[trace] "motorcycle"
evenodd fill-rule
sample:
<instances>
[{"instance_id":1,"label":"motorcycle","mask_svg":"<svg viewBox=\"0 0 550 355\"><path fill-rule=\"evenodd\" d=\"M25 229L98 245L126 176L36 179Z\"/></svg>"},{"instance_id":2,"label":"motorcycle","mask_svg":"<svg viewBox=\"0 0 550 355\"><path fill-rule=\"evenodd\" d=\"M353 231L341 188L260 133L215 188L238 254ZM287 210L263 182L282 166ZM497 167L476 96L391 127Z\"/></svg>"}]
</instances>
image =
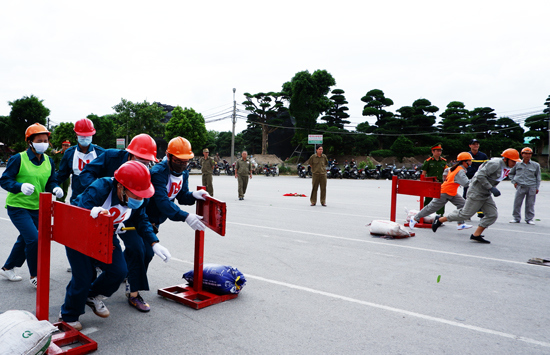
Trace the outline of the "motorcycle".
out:
<instances>
[{"instance_id":1,"label":"motorcycle","mask_svg":"<svg viewBox=\"0 0 550 355\"><path fill-rule=\"evenodd\" d=\"M344 167L342 174L342 177L348 179L350 178L350 168L349 164L346 164Z\"/></svg>"},{"instance_id":2,"label":"motorcycle","mask_svg":"<svg viewBox=\"0 0 550 355\"><path fill-rule=\"evenodd\" d=\"M270 169L271 171L271 173L273 177L278 176L279 176L279 169L277 165L279 164L273 164Z\"/></svg>"},{"instance_id":3,"label":"motorcycle","mask_svg":"<svg viewBox=\"0 0 550 355\"><path fill-rule=\"evenodd\" d=\"M266 177L269 176L270 176L271 172L271 169L270 169L268 164L265 164L263 170L263 172Z\"/></svg>"},{"instance_id":4,"label":"motorcycle","mask_svg":"<svg viewBox=\"0 0 550 355\"><path fill-rule=\"evenodd\" d=\"M354 179L358 179L360 177L359 172L356 166L352 166L350 170L350 178Z\"/></svg>"},{"instance_id":5,"label":"motorcycle","mask_svg":"<svg viewBox=\"0 0 550 355\"><path fill-rule=\"evenodd\" d=\"M304 166L300 163L297 164L297 168L298 176L301 178L306 178L307 171L306 170Z\"/></svg>"},{"instance_id":6,"label":"motorcycle","mask_svg":"<svg viewBox=\"0 0 550 355\"><path fill-rule=\"evenodd\" d=\"M380 178L384 179L388 179L391 180L393 175L392 173L393 171L393 165L388 165L383 169L382 170L382 165L377 165L377 167L379 170L380 174Z\"/></svg>"},{"instance_id":7,"label":"motorcycle","mask_svg":"<svg viewBox=\"0 0 550 355\"><path fill-rule=\"evenodd\" d=\"M219 176L220 174L220 166L218 163L214 165L213 171L213 175Z\"/></svg>"},{"instance_id":8,"label":"motorcycle","mask_svg":"<svg viewBox=\"0 0 550 355\"><path fill-rule=\"evenodd\" d=\"M330 178L338 178L342 179L342 172L338 165L336 161L333 161L331 165L330 164L327 170L327 177Z\"/></svg>"},{"instance_id":9,"label":"motorcycle","mask_svg":"<svg viewBox=\"0 0 550 355\"><path fill-rule=\"evenodd\" d=\"M223 159L223 168L225 172L227 175L232 176L234 175L234 171L232 170L231 166L227 160L225 159Z\"/></svg>"}]
</instances>

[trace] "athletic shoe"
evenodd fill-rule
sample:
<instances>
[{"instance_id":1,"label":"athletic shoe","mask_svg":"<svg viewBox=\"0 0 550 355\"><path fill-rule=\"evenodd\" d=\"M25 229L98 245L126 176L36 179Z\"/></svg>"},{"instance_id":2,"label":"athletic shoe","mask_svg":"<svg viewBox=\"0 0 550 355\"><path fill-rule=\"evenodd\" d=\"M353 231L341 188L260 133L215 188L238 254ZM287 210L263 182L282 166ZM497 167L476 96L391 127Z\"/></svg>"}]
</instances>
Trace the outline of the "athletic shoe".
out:
<instances>
[{"instance_id":1,"label":"athletic shoe","mask_svg":"<svg viewBox=\"0 0 550 355\"><path fill-rule=\"evenodd\" d=\"M470 238L470 240L472 240L476 241L480 243L483 243L490 244L490 241L486 240L483 235L478 236L474 236L473 233Z\"/></svg>"},{"instance_id":2,"label":"athletic shoe","mask_svg":"<svg viewBox=\"0 0 550 355\"><path fill-rule=\"evenodd\" d=\"M0 275L8 279L8 280L14 282L23 280L22 279L22 277L15 274L14 269L6 270L5 270L2 268L0 268Z\"/></svg>"},{"instance_id":3,"label":"athletic shoe","mask_svg":"<svg viewBox=\"0 0 550 355\"><path fill-rule=\"evenodd\" d=\"M436 215L432 224L432 231L435 233L440 226L442 225L442 222L439 221L440 216L438 216Z\"/></svg>"},{"instance_id":4,"label":"athletic shoe","mask_svg":"<svg viewBox=\"0 0 550 355\"><path fill-rule=\"evenodd\" d=\"M66 322L63 320L61 312L60 311L58 318L58 322L64 322L73 328L78 331L82 330L82 324L78 321L70 322Z\"/></svg>"},{"instance_id":5,"label":"athletic shoe","mask_svg":"<svg viewBox=\"0 0 550 355\"><path fill-rule=\"evenodd\" d=\"M461 225L457 225L457 230L462 230L472 228L472 225L464 224L459 224Z\"/></svg>"},{"instance_id":6,"label":"athletic shoe","mask_svg":"<svg viewBox=\"0 0 550 355\"><path fill-rule=\"evenodd\" d=\"M37 288L37 277L32 278L30 279L30 283L32 287Z\"/></svg>"},{"instance_id":7,"label":"athletic shoe","mask_svg":"<svg viewBox=\"0 0 550 355\"><path fill-rule=\"evenodd\" d=\"M520 221L513 219L508 222L510 223L520 223Z\"/></svg>"},{"instance_id":8,"label":"athletic shoe","mask_svg":"<svg viewBox=\"0 0 550 355\"><path fill-rule=\"evenodd\" d=\"M419 222L417 221L413 218L411 218L409 222L409 227L411 230L414 229L415 225Z\"/></svg>"},{"instance_id":9,"label":"athletic shoe","mask_svg":"<svg viewBox=\"0 0 550 355\"><path fill-rule=\"evenodd\" d=\"M531 225L535 225L535 222L531 220L530 221L526 221L527 224Z\"/></svg>"},{"instance_id":10,"label":"athletic shoe","mask_svg":"<svg viewBox=\"0 0 550 355\"><path fill-rule=\"evenodd\" d=\"M142 298L139 294L135 297L129 297L128 299L128 303L133 307L142 312L148 312L150 311L150 307Z\"/></svg>"},{"instance_id":11,"label":"athletic shoe","mask_svg":"<svg viewBox=\"0 0 550 355\"><path fill-rule=\"evenodd\" d=\"M327 207L327 205L326 204L322 204L323 207Z\"/></svg>"},{"instance_id":12,"label":"athletic shoe","mask_svg":"<svg viewBox=\"0 0 550 355\"><path fill-rule=\"evenodd\" d=\"M93 311L96 315L100 317L105 318L109 317L110 313L106 306L105 305L102 300L100 300L100 295L93 297L88 297L86 303Z\"/></svg>"}]
</instances>

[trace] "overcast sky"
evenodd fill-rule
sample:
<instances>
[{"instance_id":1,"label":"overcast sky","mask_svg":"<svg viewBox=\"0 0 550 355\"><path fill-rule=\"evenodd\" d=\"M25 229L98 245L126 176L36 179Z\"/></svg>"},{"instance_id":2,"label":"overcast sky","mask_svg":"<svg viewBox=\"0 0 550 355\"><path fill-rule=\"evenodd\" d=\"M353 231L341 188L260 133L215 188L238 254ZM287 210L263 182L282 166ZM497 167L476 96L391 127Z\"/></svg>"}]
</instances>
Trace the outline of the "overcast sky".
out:
<instances>
[{"instance_id":1,"label":"overcast sky","mask_svg":"<svg viewBox=\"0 0 550 355\"><path fill-rule=\"evenodd\" d=\"M498 1L477 0L447 1L438 0L332 1L156 1L4 1L0 7L0 115L10 115L8 102L34 94L51 110L50 119L54 122L73 122L92 113L102 115L114 112L112 108L123 98L135 102L148 101L193 108L208 118L232 108L234 87L238 105L244 101L243 93L277 91L299 71L325 69L334 76L337 88L345 90L352 124L363 122L361 97L372 89L380 89L395 102L391 112L424 97L443 110L450 101L463 101L468 109L485 106L493 107L499 116L510 116L518 121L529 113L541 111L550 91L550 0ZM231 121L227 119L206 125L208 130L231 131ZM238 120L237 132L247 127L244 120Z\"/></svg>"}]
</instances>

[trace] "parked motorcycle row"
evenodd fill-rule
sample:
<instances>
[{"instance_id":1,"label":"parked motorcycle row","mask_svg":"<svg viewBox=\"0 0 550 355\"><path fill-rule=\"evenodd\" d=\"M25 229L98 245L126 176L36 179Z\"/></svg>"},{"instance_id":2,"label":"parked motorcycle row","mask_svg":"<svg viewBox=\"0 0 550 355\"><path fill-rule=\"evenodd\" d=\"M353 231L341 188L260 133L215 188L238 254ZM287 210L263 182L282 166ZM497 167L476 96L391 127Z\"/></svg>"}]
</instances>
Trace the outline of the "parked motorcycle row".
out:
<instances>
[{"instance_id":1,"label":"parked motorcycle row","mask_svg":"<svg viewBox=\"0 0 550 355\"><path fill-rule=\"evenodd\" d=\"M363 168L365 169L358 169L354 161L350 164L345 164L343 169L340 168L337 162L333 160L334 161L329 161L329 165L327 168L327 178L366 179L392 179L393 176L397 176L400 179L411 179L416 180L420 179L421 171L421 167L407 169L404 165L401 169L393 165L387 165L383 168L380 164L373 169ZM297 163L297 168L298 176L301 178L311 177L312 175L310 166L306 169L301 163Z\"/></svg>"}]
</instances>

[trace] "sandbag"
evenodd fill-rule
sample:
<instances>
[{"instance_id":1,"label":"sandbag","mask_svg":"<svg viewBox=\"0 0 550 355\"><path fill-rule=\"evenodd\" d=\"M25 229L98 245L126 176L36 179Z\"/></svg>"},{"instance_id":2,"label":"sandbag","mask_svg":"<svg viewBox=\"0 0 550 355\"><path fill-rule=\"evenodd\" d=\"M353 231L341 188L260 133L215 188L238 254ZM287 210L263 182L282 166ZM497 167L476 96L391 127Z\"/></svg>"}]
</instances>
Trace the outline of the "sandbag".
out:
<instances>
[{"instance_id":1,"label":"sandbag","mask_svg":"<svg viewBox=\"0 0 550 355\"><path fill-rule=\"evenodd\" d=\"M366 226L370 226L370 233L376 235L384 235L391 236L395 238L406 238L411 236L409 232L401 225L399 223L390 221L382 220L374 220Z\"/></svg>"},{"instance_id":2,"label":"sandbag","mask_svg":"<svg viewBox=\"0 0 550 355\"><path fill-rule=\"evenodd\" d=\"M406 218L406 222L410 222L410 219L416 215L419 211L414 209L408 210L405 206ZM424 223L433 223L434 219L435 219L436 213L433 213L423 218Z\"/></svg>"},{"instance_id":3,"label":"sandbag","mask_svg":"<svg viewBox=\"0 0 550 355\"><path fill-rule=\"evenodd\" d=\"M0 354L21 355L19 354L32 355L45 354L50 344L52 334L59 329L47 321L40 321L30 312L19 310L10 310L0 314Z\"/></svg>"},{"instance_id":4,"label":"sandbag","mask_svg":"<svg viewBox=\"0 0 550 355\"><path fill-rule=\"evenodd\" d=\"M244 275L236 268L229 266L214 264L203 264L203 288L204 290L212 293L221 295L230 294L238 294L244 286L246 282ZM189 284L192 288L193 284L194 270L190 270L182 276Z\"/></svg>"}]
</instances>

